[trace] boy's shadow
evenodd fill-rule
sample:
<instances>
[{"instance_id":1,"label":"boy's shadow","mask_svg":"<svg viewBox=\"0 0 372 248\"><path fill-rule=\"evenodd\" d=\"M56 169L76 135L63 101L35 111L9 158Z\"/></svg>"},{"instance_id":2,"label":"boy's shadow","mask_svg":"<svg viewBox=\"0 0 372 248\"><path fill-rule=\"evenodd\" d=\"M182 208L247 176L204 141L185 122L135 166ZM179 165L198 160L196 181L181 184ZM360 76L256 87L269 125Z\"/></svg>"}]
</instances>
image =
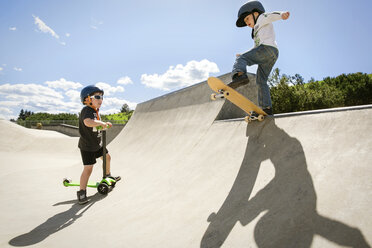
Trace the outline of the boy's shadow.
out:
<instances>
[{"instance_id":1,"label":"boy's shadow","mask_svg":"<svg viewBox=\"0 0 372 248\"><path fill-rule=\"evenodd\" d=\"M254 236L257 246L261 248L280 248L297 247L310 248L315 233L339 245L351 247L370 247L359 229L351 227L335 220L319 215L316 208L317 197L311 176L308 170L305 156L302 146L298 140L290 136L283 130L277 127L273 118L267 118L263 123L256 122L249 124L247 128L247 137L249 137L245 155L239 172L229 194L218 212L210 215L208 219L209 225L201 241L201 248L222 246L238 220L245 227L260 214L264 213L254 228ZM275 168L275 177L251 199L249 199L259 171L260 164L269 158Z\"/></svg>"},{"instance_id":2,"label":"boy's shadow","mask_svg":"<svg viewBox=\"0 0 372 248\"><path fill-rule=\"evenodd\" d=\"M50 218L29 232L16 237L10 240L9 244L13 246L27 246L36 244L42 241L51 235L71 225L79 218L83 216L83 214L97 202L105 198L107 196L97 193L89 198L90 200L86 205L79 205L77 200L66 201L54 204L53 206L72 204L71 208L66 211L60 213Z\"/></svg>"}]
</instances>

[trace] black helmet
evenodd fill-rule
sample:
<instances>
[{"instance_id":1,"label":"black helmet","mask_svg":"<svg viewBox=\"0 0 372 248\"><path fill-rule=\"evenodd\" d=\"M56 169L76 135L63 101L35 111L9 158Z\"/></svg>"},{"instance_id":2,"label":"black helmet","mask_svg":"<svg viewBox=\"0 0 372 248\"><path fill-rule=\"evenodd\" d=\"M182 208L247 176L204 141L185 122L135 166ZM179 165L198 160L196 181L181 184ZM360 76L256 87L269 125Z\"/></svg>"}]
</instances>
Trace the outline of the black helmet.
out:
<instances>
[{"instance_id":1,"label":"black helmet","mask_svg":"<svg viewBox=\"0 0 372 248\"><path fill-rule=\"evenodd\" d=\"M92 95L97 92L103 93L102 94L103 96L104 92L102 89L101 89L93 85L89 85L85 87L84 87L81 92L80 95L81 102L84 104L85 98Z\"/></svg>"},{"instance_id":2,"label":"black helmet","mask_svg":"<svg viewBox=\"0 0 372 248\"><path fill-rule=\"evenodd\" d=\"M245 22L244 23L244 18L250 14L254 12L257 12L261 14L265 12L265 10L263 6L259 1L253 0L252 0L243 5L239 10L238 14L238 18L236 22L236 26L238 27L242 27L247 26Z\"/></svg>"}]
</instances>

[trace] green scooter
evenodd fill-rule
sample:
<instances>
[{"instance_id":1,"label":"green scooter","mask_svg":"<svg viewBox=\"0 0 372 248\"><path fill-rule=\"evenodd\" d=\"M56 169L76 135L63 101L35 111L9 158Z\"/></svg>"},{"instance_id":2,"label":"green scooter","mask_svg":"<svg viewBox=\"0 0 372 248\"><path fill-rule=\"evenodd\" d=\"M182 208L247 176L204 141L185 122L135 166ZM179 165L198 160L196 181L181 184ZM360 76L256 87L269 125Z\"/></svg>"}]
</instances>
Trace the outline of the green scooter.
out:
<instances>
[{"instance_id":1,"label":"green scooter","mask_svg":"<svg viewBox=\"0 0 372 248\"><path fill-rule=\"evenodd\" d=\"M96 188L99 193L103 195L107 195L109 191L110 191L114 188L117 181L115 179L106 176L106 130L101 130L104 128L100 127L97 127L97 129L102 131L102 137L103 157L103 179L99 182L94 183L92 182L88 182L87 187ZM65 187L76 186L80 186L80 182L74 182L70 179L66 178L63 179L63 184Z\"/></svg>"}]
</instances>

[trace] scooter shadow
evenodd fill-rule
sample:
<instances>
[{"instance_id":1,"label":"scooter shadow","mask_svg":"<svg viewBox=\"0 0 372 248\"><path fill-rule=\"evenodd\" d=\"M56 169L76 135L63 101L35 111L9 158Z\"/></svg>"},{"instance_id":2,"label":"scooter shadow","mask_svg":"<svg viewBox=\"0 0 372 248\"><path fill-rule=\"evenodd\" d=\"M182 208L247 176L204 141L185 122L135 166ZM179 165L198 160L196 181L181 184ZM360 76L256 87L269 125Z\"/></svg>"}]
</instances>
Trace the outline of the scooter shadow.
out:
<instances>
[{"instance_id":1,"label":"scooter shadow","mask_svg":"<svg viewBox=\"0 0 372 248\"><path fill-rule=\"evenodd\" d=\"M105 198L108 195L102 195L97 193L89 198L90 201L84 205L79 205L77 200L71 200L57 203L52 206L67 205L72 204L71 208L66 211L59 213L48 219L43 223L33 229L29 232L18 236L14 238L9 241L9 245L20 247L23 246L27 246L36 244L44 240L51 235L75 223L76 220L83 216L84 213L89 209L97 202Z\"/></svg>"}]
</instances>

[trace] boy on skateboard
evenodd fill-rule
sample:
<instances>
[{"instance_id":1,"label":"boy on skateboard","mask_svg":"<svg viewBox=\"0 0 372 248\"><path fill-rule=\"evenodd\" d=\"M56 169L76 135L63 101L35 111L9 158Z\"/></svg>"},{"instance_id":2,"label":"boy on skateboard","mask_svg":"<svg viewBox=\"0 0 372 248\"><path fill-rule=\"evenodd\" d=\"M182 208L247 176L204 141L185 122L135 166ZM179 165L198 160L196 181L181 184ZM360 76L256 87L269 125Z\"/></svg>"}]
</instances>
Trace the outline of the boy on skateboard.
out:
<instances>
[{"instance_id":1,"label":"boy on skateboard","mask_svg":"<svg viewBox=\"0 0 372 248\"><path fill-rule=\"evenodd\" d=\"M246 71L246 65L251 66L255 64L259 64L256 75L256 83L258 86L258 105L269 115L273 114L270 90L267 81L270 73L278 57L279 51L275 39L275 34L272 22L282 19L285 20L289 18L290 12L279 12L265 13L265 10L262 4L258 1L249 1L240 8L238 14L238 18L236 22L236 26L239 27L249 26L252 30L251 36L255 43L254 48L247 52L242 54L237 54L236 60L233 67L232 74L232 81L228 86L236 88L245 83L247 78Z\"/></svg>"},{"instance_id":2,"label":"boy on skateboard","mask_svg":"<svg viewBox=\"0 0 372 248\"><path fill-rule=\"evenodd\" d=\"M99 109L102 104L104 92L103 90L93 85L89 85L82 89L80 96L81 102L85 105L81 111L79 118L79 131L80 137L78 146L80 149L84 168L80 178L80 191L77 192L77 196L79 204L84 204L88 202L88 199L86 195L86 189L88 181L93 169L93 166L96 162L96 158L103 157L103 148L101 142L102 133L96 128L101 127L104 129L113 125L109 122L104 122L100 120ZM106 148L106 177L110 177L117 181L120 180L120 177L112 177L110 173L110 163L111 157Z\"/></svg>"}]
</instances>

